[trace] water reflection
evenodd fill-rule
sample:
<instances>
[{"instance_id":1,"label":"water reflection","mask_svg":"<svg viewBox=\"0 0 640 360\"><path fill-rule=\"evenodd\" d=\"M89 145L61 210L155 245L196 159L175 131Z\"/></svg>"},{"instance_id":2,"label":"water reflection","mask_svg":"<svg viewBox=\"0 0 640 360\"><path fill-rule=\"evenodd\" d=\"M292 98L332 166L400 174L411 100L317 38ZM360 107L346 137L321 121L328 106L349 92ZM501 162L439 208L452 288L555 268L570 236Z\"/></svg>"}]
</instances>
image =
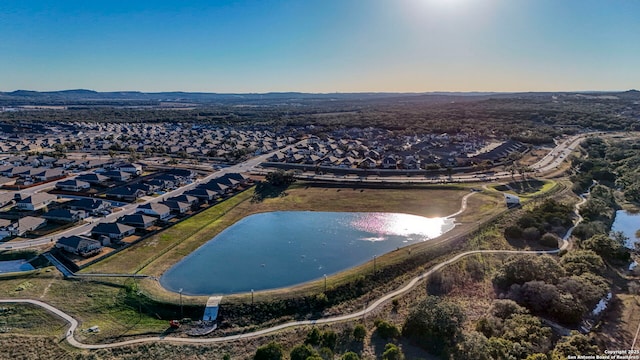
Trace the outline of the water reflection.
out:
<instances>
[{"instance_id":1,"label":"water reflection","mask_svg":"<svg viewBox=\"0 0 640 360\"><path fill-rule=\"evenodd\" d=\"M373 241L382 241L386 239L383 235L392 235L408 237L414 235L419 237L423 240L431 239L440 236L452 223L445 218L427 218L415 215L392 213L359 213L350 225L356 229L377 234L377 237L362 238L362 240Z\"/></svg>"}]
</instances>

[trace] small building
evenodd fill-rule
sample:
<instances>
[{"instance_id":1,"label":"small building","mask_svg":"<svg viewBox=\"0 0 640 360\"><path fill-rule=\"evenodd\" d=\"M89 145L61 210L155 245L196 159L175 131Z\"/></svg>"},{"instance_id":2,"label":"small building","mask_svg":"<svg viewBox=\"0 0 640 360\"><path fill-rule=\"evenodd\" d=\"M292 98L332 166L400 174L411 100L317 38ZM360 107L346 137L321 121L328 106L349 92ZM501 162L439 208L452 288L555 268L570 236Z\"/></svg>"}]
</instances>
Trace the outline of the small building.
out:
<instances>
[{"instance_id":1,"label":"small building","mask_svg":"<svg viewBox=\"0 0 640 360\"><path fill-rule=\"evenodd\" d=\"M103 185L109 181L108 177L103 175L94 173L89 173L91 174L87 174L76 176L76 180L87 182L94 185Z\"/></svg>"},{"instance_id":2,"label":"small building","mask_svg":"<svg viewBox=\"0 0 640 360\"><path fill-rule=\"evenodd\" d=\"M73 210L83 210L88 213L94 215L105 215L111 213L111 205L109 202L97 199L78 199L72 201L68 203L68 207Z\"/></svg>"},{"instance_id":3,"label":"small building","mask_svg":"<svg viewBox=\"0 0 640 360\"><path fill-rule=\"evenodd\" d=\"M55 186L58 190L67 191L77 192L87 190L90 188L91 184L87 182L75 179L66 180L57 182Z\"/></svg>"},{"instance_id":4,"label":"small building","mask_svg":"<svg viewBox=\"0 0 640 360\"><path fill-rule=\"evenodd\" d=\"M163 204L169 207L171 211L175 213L182 214L190 210L192 206L187 203L172 200L168 200L160 203Z\"/></svg>"},{"instance_id":5,"label":"small building","mask_svg":"<svg viewBox=\"0 0 640 360\"><path fill-rule=\"evenodd\" d=\"M51 169L46 169L42 171L40 171L30 176L34 179L41 182L49 181L60 178L64 177L66 174L65 170L60 168L55 168Z\"/></svg>"},{"instance_id":6,"label":"small building","mask_svg":"<svg viewBox=\"0 0 640 360\"><path fill-rule=\"evenodd\" d=\"M131 226L115 222L113 223L101 223L95 226L91 231L91 235L94 237L106 236L112 239L116 240L120 240L135 233L135 228Z\"/></svg>"},{"instance_id":7,"label":"small building","mask_svg":"<svg viewBox=\"0 0 640 360\"><path fill-rule=\"evenodd\" d=\"M142 165L133 163L127 163L129 164L124 164L119 167L119 171L129 173L138 176L142 174L143 169Z\"/></svg>"},{"instance_id":8,"label":"small building","mask_svg":"<svg viewBox=\"0 0 640 360\"><path fill-rule=\"evenodd\" d=\"M197 197L183 194L184 195L174 196L176 197L171 197L167 200L171 201L175 201L190 204L188 205L192 206L198 203L199 199Z\"/></svg>"},{"instance_id":9,"label":"small building","mask_svg":"<svg viewBox=\"0 0 640 360\"><path fill-rule=\"evenodd\" d=\"M0 238L11 236L21 236L27 233L27 232L35 230L47 224L45 219L37 217L25 216L27 217L19 218L17 221L10 224L6 225L0 229Z\"/></svg>"},{"instance_id":10,"label":"small building","mask_svg":"<svg viewBox=\"0 0 640 360\"><path fill-rule=\"evenodd\" d=\"M86 257L99 253L102 248L102 244L98 241L93 239L76 235L67 237L63 237L58 240L55 247L61 249L70 253Z\"/></svg>"},{"instance_id":11,"label":"small building","mask_svg":"<svg viewBox=\"0 0 640 360\"><path fill-rule=\"evenodd\" d=\"M107 171L102 174L112 180L121 182L128 181L132 176L132 174L127 172L119 171L115 171L111 170L113 171Z\"/></svg>"},{"instance_id":12,"label":"small building","mask_svg":"<svg viewBox=\"0 0 640 360\"><path fill-rule=\"evenodd\" d=\"M154 225L156 218L140 214L132 214L130 215L126 215L118 219L118 223L120 223L131 226L141 229L146 229Z\"/></svg>"},{"instance_id":13,"label":"small building","mask_svg":"<svg viewBox=\"0 0 640 360\"><path fill-rule=\"evenodd\" d=\"M65 223L73 223L81 220L86 218L87 216L86 212L82 210L58 209L45 212L41 217L49 221Z\"/></svg>"},{"instance_id":14,"label":"small building","mask_svg":"<svg viewBox=\"0 0 640 360\"><path fill-rule=\"evenodd\" d=\"M45 207L56 199L57 197L53 195L46 193L36 193L26 198L16 202L16 208L20 210L33 211L41 209Z\"/></svg>"},{"instance_id":15,"label":"small building","mask_svg":"<svg viewBox=\"0 0 640 360\"><path fill-rule=\"evenodd\" d=\"M504 196L505 196L505 200L507 207L514 207L520 205L520 200L517 196L505 193Z\"/></svg>"},{"instance_id":16,"label":"small building","mask_svg":"<svg viewBox=\"0 0 640 360\"><path fill-rule=\"evenodd\" d=\"M148 204L139 205L137 208L138 212L157 217L161 220L165 220L171 217L171 209L166 205L159 203L146 203Z\"/></svg>"},{"instance_id":17,"label":"small building","mask_svg":"<svg viewBox=\"0 0 640 360\"><path fill-rule=\"evenodd\" d=\"M210 201L217 197L218 193L215 191L209 190L205 188L197 187L196 188L185 192L183 193L186 195L198 198L202 201Z\"/></svg>"},{"instance_id":18,"label":"small building","mask_svg":"<svg viewBox=\"0 0 640 360\"><path fill-rule=\"evenodd\" d=\"M4 193L0 193L0 207L4 207L5 206L14 200L15 200L15 194L11 192L6 192Z\"/></svg>"},{"instance_id":19,"label":"small building","mask_svg":"<svg viewBox=\"0 0 640 360\"><path fill-rule=\"evenodd\" d=\"M145 191L141 190L137 188L126 186L125 188L124 186L109 190L105 195L109 197L114 198L121 200L128 201L134 201L139 198L145 195Z\"/></svg>"}]
</instances>

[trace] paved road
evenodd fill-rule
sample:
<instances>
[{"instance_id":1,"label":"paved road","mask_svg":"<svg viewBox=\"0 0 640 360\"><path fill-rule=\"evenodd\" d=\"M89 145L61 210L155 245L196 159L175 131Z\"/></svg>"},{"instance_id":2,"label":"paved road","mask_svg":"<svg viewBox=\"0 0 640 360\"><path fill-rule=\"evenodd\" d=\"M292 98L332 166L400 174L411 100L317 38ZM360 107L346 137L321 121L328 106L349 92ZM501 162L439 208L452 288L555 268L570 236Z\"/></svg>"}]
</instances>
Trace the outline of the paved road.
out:
<instances>
[{"instance_id":1,"label":"paved road","mask_svg":"<svg viewBox=\"0 0 640 360\"><path fill-rule=\"evenodd\" d=\"M411 290L435 272L450 264L454 263L467 256L477 254L554 254L569 247L568 239L576 225L581 222L582 218L579 214L579 207L586 202L586 196L581 196L582 200L575 207L578 218L574 225L562 239L562 244L559 249L534 251L506 250L476 250L464 252L434 266L427 271L414 278L402 287L381 297L367 307L360 311L348 314L314 320L295 321L248 333L212 338L181 338L165 336L155 336L135 339L109 344L84 344L77 341L73 335L78 326L78 322L69 315L58 309L41 301L28 299L0 299L0 303L28 303L42 307L69 322L70 326L66 334L67 341L73 346L83 349L102 349L151 342L162 342L198 344L217 343L256 337L272 333L288 328L308 325L325 324L358 319L365 316L392 299Z\"/></svg>"}]
</instances>

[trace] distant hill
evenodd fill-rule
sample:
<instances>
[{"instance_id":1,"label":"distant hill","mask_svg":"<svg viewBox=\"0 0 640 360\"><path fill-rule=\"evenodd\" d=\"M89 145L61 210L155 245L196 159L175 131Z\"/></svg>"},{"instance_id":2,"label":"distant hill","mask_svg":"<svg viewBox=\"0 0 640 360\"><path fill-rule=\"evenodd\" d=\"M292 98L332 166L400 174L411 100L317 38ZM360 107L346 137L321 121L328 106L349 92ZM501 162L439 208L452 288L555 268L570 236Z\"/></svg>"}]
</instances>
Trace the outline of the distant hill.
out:
<instances>
[{"instance_id":1,"label":"distant hill","mask_svg":"<svg viewBox=\"0 0 640 360\"><path fill-rule=\"evenodd\" d=\"M490 98L524 98L547 97L560 94L571 95L585 94L592 97L597 94L640 99L640 92L633 90L616 93L612 92L534 93L451 92L405 93L370 92L360 93L310 93L288 92L252 93L217 93L183 92L178 91L150 93L135 91L101 92L84 89L72 89L68 90L42 92L26 90L18 90L10 92L0 92L0 106L49 105L72 106L157 106L161 104L186 103L197 105L277 105L310 104L322 102L410 102L433 103L464 102L482 100Z\"/></svg>"}]
</instances>

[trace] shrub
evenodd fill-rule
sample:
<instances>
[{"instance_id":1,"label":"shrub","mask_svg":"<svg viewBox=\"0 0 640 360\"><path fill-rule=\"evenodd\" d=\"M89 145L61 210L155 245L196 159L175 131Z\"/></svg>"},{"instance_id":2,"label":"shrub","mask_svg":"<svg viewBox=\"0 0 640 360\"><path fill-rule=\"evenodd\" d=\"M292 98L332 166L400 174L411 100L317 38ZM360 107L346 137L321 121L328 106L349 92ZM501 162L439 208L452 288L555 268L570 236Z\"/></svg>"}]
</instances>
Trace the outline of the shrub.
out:
<instances>
[{"instance_id":1,"label":"shrub","mask_svg":"<svg viewBox=\"0 0 640 360\"><path fill-rule=\"evenodd\" d=\"M355 353L350 351L342 355L341 360L360 360L359 356Z\"/></svg>"},{"instance_id":2,"label":"shrub","mask_svg":"<svg viewBox=\"0 0 640 360\"><path fill-rule=\"evenodd\" d=\"M560 239L555 235L551 233L546 233L540 238L539 243L542 245L547 247L551 247L555 248L559 246L559 241Z\"/></svg>"},{"instance_id":3,"label":"shrub","mask_svg":"<svg viewBox=\"0 0 640 360\"><path fill-rule=\"evenodd\" d=\"M428 296L425 300L418 304L410 313L406 320L402 330L403 335L425 349L440 354L447 347L455 343L460 334L460 330L465 318L464 313L458 305L450 301L441 299L433 296Z\"/></svg>"},{"instance_id":4,"label":"shrub","mask_svg":"<svg viewBox=\"0 0 640 360\"><path fill-rule=\"evenodd\" d=\"M524 229L522 233L522 237L526 240L531 241L536 241L540 240L541 236L540 231L535 227L529 227L525 229Z\"/></svg>"},{"instance_id":5,"label":"shrub","mask_svg":"<svg viewBox=\"0 0 640 360\"><path fill-rule=\"evenodd\" d=\"M398 328L394 325L386 321L382 320L376 320L375 323L376 329L377 327L377 332L380 337L384 339L394 338L398 337L400 333L399 332Z\"/></svg>"},{"instance_id":6,"label":"shrub","mask_svg":"<svg viewBox=\"0 0 640 360\"><path fill-rule=\"evenodd\" d=\"M281 345L275 342L272 342L268 344L260 347L256 350L256 354L254 356L254 360L283 360L283 349Z\"/></svg>"},{"instance_id":7,"label":"shrub","mask_svg":"<svg viewBox=\"0 0 640 360\"><path fill-rule=\"evenodd\" d=\"M356 341L361 342L363 341L367 334L367 330L366 329L362 324L359 324L354 327L353 332L353 336Z\"/></svg>"},{"instance_id":8,"label":"shrub","mask_svg":"<svg viewBox=\"0 0 640 360\"><path fill-rule=\"evenodd\" d=\"M307 335L305 340L305 344L308 344L316 346L320 345L322 339L322 335L320 331L316 328L314 327Z\"/></svg>"},{"instance_id":9,"label":"shrub","mask_svg":"<svg viewBox=\"0 0 640 360\"><path fill-rule=\"evenodd\" d=\"M385 360L402 360L404 359L404 355L400 349L394 344L390 343L389 343L385 345L385 350L383 354L382 355L382 359Z\"/></svg>"},{"instance_id":10,"label":"shrub","mask_svg":"<svg viewBox=\"0 0 640 360\"><path fill-rule=\"evenodd\" d=\"M293 360L308 360L306 359L310 357L317 356L318 355L316 351L308 344L302 344L297 346L296 346L291 350L290 355L290 359Z\"/></svg>"}]
</instances>

